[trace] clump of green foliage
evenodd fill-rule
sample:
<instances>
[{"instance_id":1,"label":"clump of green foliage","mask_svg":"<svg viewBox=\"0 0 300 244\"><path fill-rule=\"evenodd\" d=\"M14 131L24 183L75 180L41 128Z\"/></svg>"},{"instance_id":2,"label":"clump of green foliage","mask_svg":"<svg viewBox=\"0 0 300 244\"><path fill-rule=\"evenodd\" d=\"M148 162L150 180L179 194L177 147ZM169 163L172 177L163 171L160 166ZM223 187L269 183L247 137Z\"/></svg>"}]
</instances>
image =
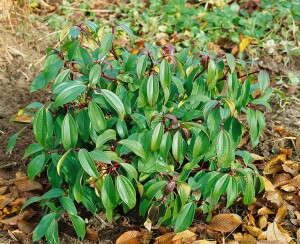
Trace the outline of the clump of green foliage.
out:
<instances>
[{"instance_id":1,"label":"clump of green foliage","mask_svg":"<svg viewBox=\"0 0 300 244\"><path fill-rule=\"evenodd\" d=\"M244 61L235 59L230 53L225 55L204 53L197 49L183 49L177 54L172 44L161 47L148 44L137 54L132 54L125 48L118 45L126 32L133 42L134 35L126 25L118 24L106 29L87 21L62 31L61 38L67 40L61 47L49 49L43 70L32 83L31 88L32 92L45 87L51 89L51 94L46 104L34 103L26 107L26 111L35 114L32 126L36 141L27 148L24 157L31 157L27 173L31 180L46 171L52 189L42 196L30 198L23 207L38 201L45 207L47 214L43 217L33 233L34 242L46 235L47 240L53 242L58 240L58 223L60 219L69 218L72 222L79 238L85 238L85 221L78 215L75 204L83 204L90 212L105 211L108 221L113 221L115 212L126 213L136 207L148 223L174 227L176 232L183 231L191 225L196 211L205 214L208 221L216 204L227 195L226 208L230 207L240 195L246 205L253 203L256 194L264 189L264 184L249 152L237 149L244 134L249 133L253 147L257 146L261 134L265 126L264 114L257 108L264 106L269 108L268 100L273 92L269 86L269 76L263 71L247 73ZM19 132L12 137L9 146L9 152L13 147ZM251 94L259 89L261 95L255 99ZM239 71L245 73L242 77L238 75Z\"/></svg>"},{"instance_id":2,"label":"clump of green foliage","mask_svg":"<svg viewBox=\"0 0 300 244\"><path fill-rule=\"evenodd\" d=\"M261 9L254 10L251 14L241 7L244 3L240 1L229 4L223 4L220 6L214 6L204 1L197 4L190 4L184 0L160 1L154 0L148 3L140 1L133 0L128 4L121 4L116 10L117 15L121 18L124 23L131 27L134 33L149 39L159 33L165 33L171 36L174 32L178 34L183 34L185 40L178 43L182 46L187 47L196 42L198 46L203 46L210 42L217 43L222 37L235 43L240 43L241 39L241 34L245 37L254 38L256 43L250 47L249 52L253 53L257 51L253 46L266 48L270 50L276 49L290 56L298 55L300 51L298 43L300 39L299 31L300 15L300 6L299 1L295 0L291 1L277 1L261 0ZM210 1L217 3L220 1Z\"/></svg>"}]
</instances>

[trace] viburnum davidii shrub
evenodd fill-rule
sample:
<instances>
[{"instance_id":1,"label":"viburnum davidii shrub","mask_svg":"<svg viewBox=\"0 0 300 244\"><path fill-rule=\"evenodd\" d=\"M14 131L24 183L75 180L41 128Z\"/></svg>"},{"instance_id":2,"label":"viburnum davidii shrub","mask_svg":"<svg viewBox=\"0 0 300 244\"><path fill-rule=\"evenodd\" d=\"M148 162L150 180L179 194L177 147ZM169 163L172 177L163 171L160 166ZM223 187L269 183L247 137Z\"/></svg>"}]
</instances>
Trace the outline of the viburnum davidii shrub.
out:
<instances>
[{"instance_id":1,"label":"viburnum davidii shrub","mask_svg":"<svg viewBox=\"0 0 300 244\"><path fill-rule=\"evenodd\" d=\"M263 71L247 74L244 62L236 59L230 54L223 55L207 54L197 50L184 49L177 53L172 45L161 47L148 44L137 54L133 54L119 44L126 34L133 38L131 31L125 25L117 25L110 28L101 28L88 21L63 30L61 37L68 40L61 47L49 49L44 68L31 85L31 92L46 87L51 89L51 94L46 104L34 103L24 109L29 113L36 113L32 122L36 142L28 147L24 156L32 158L28 166L28 175L30 180L46 171L52 189L41 197L33 197L26 202L23 208L34 202L41 201L48 211L33 233L33 240L37 240L45 236L50 241L58 241L58 221L63 218L70 218L80 239L85 237L85 222L77 213L75 203L84 205L90 212L105 211L108 221L113 221L115 212L124 213L136 207L148 225L155 224L174 227L176 232L183 231L191 225L196 211L207 215L207 220L211 219L212 211L222 197L228 208L234 203L238 196L242 196L245 205L251 204L256 194L264 189L263 182L249 152L237 149L243 136L249 133L253 147L257 146L261 134L265 126L264 114L257 108L264 106L270 108L267 102L271 95L268 75ZM19 131L11 140L8 152L12 148ZM257 90L261 91L259 97L254 98L252 93L258 94Z\"/></svg>"}]
</instances>

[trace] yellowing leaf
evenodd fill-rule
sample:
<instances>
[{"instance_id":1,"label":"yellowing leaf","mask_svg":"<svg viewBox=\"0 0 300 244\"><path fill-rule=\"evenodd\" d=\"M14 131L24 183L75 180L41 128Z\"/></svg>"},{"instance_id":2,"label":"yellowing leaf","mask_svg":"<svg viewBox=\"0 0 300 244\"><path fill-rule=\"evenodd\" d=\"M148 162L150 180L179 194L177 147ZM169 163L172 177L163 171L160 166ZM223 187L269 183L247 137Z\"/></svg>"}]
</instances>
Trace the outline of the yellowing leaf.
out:
<instances>
[{"instance_id":1,"label":"yellowing leaf","mask_svg":"<svg viewBox=\"0 0 300 244\"><path fill-rule=\"evenodd\" d=\"M239 46L239 50L240 52L244 52L244 51L249 43L250 43L250 39L252 38L248 37L245 37L241 36L241 40Z\"/></svg>"},{"instance_id":2,"label":"yellowing leaf","mask_svg":"<svg viewBox=\"0 0 300 244\"><path fill-rule=\"evenodd\" d=\"M217 214L219 215L215 215L211 220L208 226L212 229L216 231L223 232L229 232L235 229L242 223L241 219L238 215L232 214Z\"/></svg>"},{"instance_id":3,"label":"yellowing leaf","mask_svg":"<svg viewBox=\"0 0 300 244\"><path fill-rule=\"evenodd\" d=\"M283 164L286 160L286 155L284 154L280 154L273 158L267 163L263 172L263 174L267 174L266 175L275 173L283 171L282 170L282 162Z\"/></svg>"}]
</instances>

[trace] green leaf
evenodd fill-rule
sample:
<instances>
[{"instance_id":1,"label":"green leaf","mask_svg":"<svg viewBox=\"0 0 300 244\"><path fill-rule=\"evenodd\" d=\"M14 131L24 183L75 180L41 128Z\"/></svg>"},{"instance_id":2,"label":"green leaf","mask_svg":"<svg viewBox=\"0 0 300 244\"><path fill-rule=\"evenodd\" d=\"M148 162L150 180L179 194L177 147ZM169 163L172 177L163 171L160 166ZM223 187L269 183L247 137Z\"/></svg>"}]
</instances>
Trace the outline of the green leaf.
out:
<instances>
[{"instance_id":1,"label":"green leaf","mask_svg":"<svg viewBox=\"0 0 300 244\"><path fill-rule=\"evenodd\" d=\"M56 219L53 219L49 226L49 227L46 232L45 236L48 243L55 244L59 244L58 229L58 223Z\"/></svg>"},{"instance_id":2,"label":"green leaf","mask_svg":"<svg viewBox=\"0 0 300 244\"><path fill-rule=\"evenodd\" d=\"M28 177L32 180L37 174L41 173L41 172L43 169L45 161L45 155L44 153L42 154L37 156L33 159L31 161L28 165L27 170Z\"/></svg>"},{"instance_id":3,"label":"green leaf","mask_svg":"<svg viewBox=\"0 0 300 244\"><path fill-rule=\"evenodd\" d=\"M87 150L83 148L82 150L81 148L78 154L78 158L81 165L85 172L92 177L97 178L98 178L99 174L99 172L98 172L95 164L92 158Z\"/></svg>"},{"instance_id":4,"label":"green leaf","mask_svg":"<svg viewBox=\"0 0 300 244\"><path fill-rule=\"evenodd\" d=\"M109 51L110 53L110 51L112 47L113 37L114 37L113 34L109 33L107 34L102 38L101 45L101 52L105 54L107 54Z\"/></svg>"},{"instance_id":5,"label":"green leaf","mask_svg":"<svg viewBox=\"0 0 300 244\"><path fill-rule=\"evenodd\" d=\"M54 106L57 107L61 106L67 103L71 102L75 99L82 93L86 90L86 86L83 84L70 84L70 85L60 92L56 99L55 98Z\"/></svg>"},{"instance_id":6,"label":"green leaf","mask_svg":"<svg viewBox=\"0 0 300 244\"><path fill-rule=\"evenodd\" d=\"M144 193L144 197L149 200L153 200L152 199L155 195L157 193L164 187L168 184L168 181L159 181L157 182L156 182L149 187Z\"/></svg>"},{"instance_id":7,"label":"green leaf","mask_svg":"<svg viewBox=\"0 0 300 244\"><path fill-rule=\"evenodd\" d=\"M30 91L31 93L36 91L46 86L46 82L43 72L41 72L32 82L30 86Z\"/></svg>"},{"instance_id":8,"label":"green leaf","mask_svg":"<svg viewBox=\"0 0 300 244\"><path fill-rule=\"evenodd\" d=\"M99 82L101 75L101 65L97 63L91 68L89 76L89 81L91 85L95 85Z\"/></svg>"},{"instance_id":9,"label":"green leaf","mask_svg":"<svg viewBox=\"0 0 300 244\"><path fill-rule=\"evenodd\" d=\"M47 171L47 175L49 182L52 186L53 187L59 188L61 185L63 181L63 177L59 175L58 175L56 167L53 162L48 165Z\"/></svg>"},{"instance_id":10,"label":"green leaf","mask_svg":"<svg viewBox=\"0 0 300 244\"><path fill-rule=\"evenodd\" d=\"M56 214L57 213L52 213L45 215L41 220L35 229L33 233L32 238L33 241L37 241L41 239L46 233L52 221L55 220Z\"/></svg>"},{"instance_id":11,"label":"green leaf","mask_svg":"<svg viewBox=\"0 0 300 244\"><path fill-rule=\"evenodd\" d=\"M218 202L220 197L223 193L225 193L227 186L229 182L230 177L229 174L225 174L220 178L219 178L215 184L214 188L213 188L211 196L213 196L211 197L217 201L215 202Z\"/></svg>"},{"instance_id":12,"label":"green leaf","mask_svg":"<svg viewBox=\"0 0 300 244\"><path fill-rule=\"evenodd\" d=\"M172 153L175 160L181 164L182 163L184 159L183 146L183 139L181 134L180 131L177 131L174 136L173 138L172 147Z\"/></svg>"},{"instance_id":13,"label":"green leaf","mask_svg":"<svg viewBox=\"0 0 300 244\"><path fill-rule=\"evenodd\" d=\"M173 82L176 86L179 94L184 94L185 91L184 90L183 82L178 78L176 76L172 76L172 80Z\"/></svg>"},{"instance_id":14,"label":"green leaf","mask_svg":"<svg viewBox=\"0 0 300 244\"><path fill-rule=\"evenodd\" d=\"M168 62L165 59L161 62L160 67L159 73L161 85L163 89L170 87L171 79L171 72L170 67Z\"/></svg>"},{"instance_id":15,"label":"green leaf","mask_svg":"<svg viewBox=\"0 0 300 244\"><path fill-rule=\"evenodd\" d=\"M124 169L133 179L138 180L138 173L134 166L128 163L120 163L121 167L125 168Z\"/></svg>"},{"instance_id":16,"label":"green leaf","mask_svg":"<svg viewBox=\"0 0 300 244\"><path fill-rule=\"evenodd\" d=\"M46 199L59 197L63 196L65 192L61 189L57 188L53 188L41 196L42 199Z\"/></svg>"},{"instance_id":17,"label":"green leaf","mask_svg":"<svg viewBox=\"0 0 300 244\"><path fill-rule=\"evenodd\" d=\"M151 75L148 80L147 85L147 99L150 106L153 107L157 102L159 94L159 84L157 79L156 76L152 75Z\"/></svg>"},{"instance_id":18,"label":"green leaf","mask_svg":"<svg viewBox=\"0 0 300 244\"><path fill-rule=\"evenodd\" d=\"M133 45L135 41L135 37L133 33L129 27L121 23L118 23L118 26L124 30L127 34L129 36L131 45Z\"/></svg>"},{"instance_id":19,"label":"green leaf","mask_svg":"<svg viewBox=\"0 0 300 244\"><path fill-rule=\"evenodd\" d=\"M142 78L146 70L147 64L147 55L144 55L140 56L137 62L137 75L139 79L143 79Z\"/></svg>"},{"instance_id":20,"label":"green leaf","mask_svg":"<svg viewBox=\"0 0 300 244\"><path fill-rule=\"evenodd\" d=\"M231 54L227 53L225 54L227 62L227 63L231 71L231 73L235 70L236 64L236 62L234 56Z\"/></svg>"},{"instance_id":21,"label":"green leaf","mask_svg":"<svg viewBox=\"0 0 300 244\"><path fill-rule=\"evenodd\" d=\"M160 154L161 156L164 160L165 161L167 160L167 156L172 145L172 138L170 133L168 132L167 132L163 135L162 140L160 144Z\"/></svg>"},{"instance_id":22,"label":"green leaf","mask_svg":"<svg viewBox=\"0 0 300 244\"><path fill-rule=\"evenodd\" d=\"M22 159L24 159L33 154L37 152L39 152L43 150L43 147L38 144L39 143L35 143L30 145L29 145L25 151L24 155Z\"/></svg>"},{"instance_id":23,"label":"green leaf","mask_svg":"<svg viewBox=\"0 0 300 244\"><path fill-rule=\"evenodd\" d=\"M49 116L52 121L51 116L48 110L47 112L45 108L40 108L35 116L35 118L33 124L33 131L37 142L45 148L47 148L49 143L48 142L48 137L50 140L50 136L52 140L52 125L49 119Z\"/></svg>"},{"instance_id":24,"label":"green leaf","mask_svg":"<svg viewBox=\"0 0 300 244\"><path fill-rule=\"evenodd\" d=\"M68 49L68 57L69 61L73 61L74 56L75 56L78 49L78 47L80 43L80 39L78 39L74 41L73 42Z\"/></svg>"},{"instance_id":25,"label":"green leaf","mask_svg":"<svg viewBox=\"0 0 300 244\"><path fill-rule=\"evenodd\" d=\"M96 141L96 147L98 148L105 144L108 141L112 140L116 140L116 131L111 129L109 129L103 132L103 133L99 135Z\"/></svg>"},{"instance_id":26,"label":"green leaf","mask_svg":"<svg viewBox=\"0 0 300 244\"><path fill-rule=\"evenodd\" d=\"M175 224L174 231L177 232L181 232L187 229L192 223L195 213L195 204L192 202L185 204L182 211L177 217Z\"/></svg>"},{"instance_id":27,"label":"green leaf","mask_svg":"<svg viewBox=\"0 0 300 244\"><path fill-rule=\"evenodd\" d=\"M100 132L105 130L107 125L105 117L102 111L98 105L94 102L90 102L88 106L88 112L91 122L92 125L96 131L100 133Z\"/></svg>"},{"instance_id":28,"label":"green leaf","mask_svg":"<svg viewBox=\"0 0 300 244\"><path fill-rule=\"evenodd\" d=\"M234 150L230 136L228 132L224 130L221 130L217 138L216 150L217 154L218 163L223 167L227 167L232 163L233 163L235 158L234 151Z\"/></svg>"},{"instance_id":29,"label":"green leaf","mask_svg":"<svg viewBox=\"0 0 300 244\"><path fill-rule=\"evenodd\" d=\"M196 137L193 148L193 158L196 158L203 155L206 151L209 146L209 138L205 132L201 131Z\"/></svg>"},{"instance_id":30,"label":"green leaf","mask_svg":"<svg viewBox=\"0 0 300 244\"><path fill-rule=\"evenodd\" d=\"M237 199L238 195L238 185L236 179L234 177L230 176L226 191L227 197L227 201L226 208L230 207L234 202Z\"/></svg>"},{"instance_id":31,"label":"green leaf","mask_svg":"<svg viewBox=\"0 0 300 244\"><path fill-rule=\"evenodd\" d=\"M78 131L79 135L84 142L88 142L89 138L90 124L90 119L87 110L80 110L76 115L76 122L78 127Z\"/></svg>"},{"instance_id":32,"label":"green leaf","mask_svg":"<svg viewBox=\"0 0 300 244\"><path fill-rule=\"evenodd\" d=\"M135 154L142 158L146 158L146 154L142 145L137 141L132 140L128 139L124 139L124 140L119 141L119 144L121 144L127 147L132 150Z\"/></svg>"},{"instance_id":33,"label":"green leaf","mask_svg":"<svg viewBox=\"0 0 300 244\"><path fill-rule=\"evenodd\" d=\"M70 148L69 150L64 153L64 154L59 160L57 164L57 172L59 176L60 174L60 170L63 163L68 154L72 151L71 150Z\"/></svg>"},{"instance_id":34,"label":"green leaf","mask_svg":"<svg viewBox=\"0 0 300 244\"><path fill-rule=\"evenodd\" d=\"M151 139L151 151L153 151L157 150L160 146L164 133L164 126L161 122L159 123L158 123L153 132Z\"/></svg>"},{"instance_id":35,"label":"green leaf","mask_svg":"<svg viewBox=\"0 0 300 244\"><path fill-rule=\"evenodd\" d=\"M77 142L78 138L78 134L77 125L75 121L70 113L67 113L63 121L62 128L61 137L62 135L62 142L64 149L69 150L67 149L74 148Z\"/></svg>"},{"instance_id":36,"label":"green leaf","mask_svg":"<svg viewBox=\"0 0 300 244\"><path fill-rule=\"evenodd\" d=\"M124 105L120 98L117 95L110 91L109 90L101 89L101 91L104 97L109 104L115 109L119 116L120 120L123 120L125 115L125 110Z\"/></svg>"},{"instance_id":37,"label":"green leaf","mask_svg":"<svg viewBox=\"0 0 300 244\"><path fill-rule=\"evenodd\" d=\"M56 77L62 67L64 66L65 62L64 60L59 60L55 62L45 66L43 72L45 80L46 85Z\"/></svg>"},{"instance_id":38,"label":"green leaf","mask_svg":"<svg viewBox=\"0 0 300 244\"><path fill-rule=\"evenodd\" d=\"M258 75L258 85L262 95L264 95L267 90L269 87L270 83L270 79L266 71L262 70L261 70Z\"/></svg>"},{"instance_id":39,"label":"green leaf","mask_svg":"<svg viewBox=\"0 0 300 244\"><path fill-rule=\"evenodd\" d=\"M246 186L243 199L243 203L246 205L249 205L253 203L254 202L255 194L255 188L253 180L251 175L249 176L247 176L246 181Z\"/></svg>"},{"instance_id":40,"label":"green leaf","mask_svg":"<svg viewBox=\"0 0 300 244\"><path fill-rule=\"evenodd\" d=\"M206 82L207 82L209 90L213 90L211 89L215 88L218 76L217 73L217 69L214 61L213 60L209 60L207 76Z\"/></svg>"},{"instance_id":41,"label":"green leaf","mask_svg":"<svg viewBox=\"0 0 300 244\"><path fill-rule=\"evenodd\" d=\"M246 112L246 119L249 125L250 129L249 134L250 134L250 138L252 143L252 147L256 147L259 141L259 134L260 136L259 130L258 123L256 115L256 112L252 109L248 109Z\"/></svg>"},{"instance_id":42,"label":"green leaf","mask_svg":"<svg viewBox=\"0 0 300 244\"><path fill-rule=\"evenodd\" d=\"M101 196L102 202L106 210L106 215L108 220L111 222L113 218L113 211L116 205L116 197L115 190L114 186L113 181L110 175L107 175L105 178L103 186L102 185Z\"/></svg>"},{"instance_id":43,"label":"green leaf","mask_svg":"<svg viewBox=\"0 0 300 244\"><path fill-rule=\"evenodd\" d=\"M77 215L77 211L74 203L72 199L68 197L63 197L65 196L61 197L60 196L60 201L63 207L67 212L68 214Z\"/></svg>"},{"instance_id":44,"label":"green leaf","mask_svg":"<svg viewBox=\"0 0 300 244\"><path fill-rule=\"evenodd\" d=\"M11 152L15 146L16 142L16 141L19 136L26 128L25 126L24 128L23 128L12 136L10 137L7 148L6 153L7 154ZM24 154L24 156L23 159L25 156ZM26 152L25 153L26 155Z\"/></svg>"},{"instance_id":45,"label":"green leaf","mask_svg":"<svg viewBox=\"0 0 300 244\"><path fill-rule=\"evenodd\" d=\"M121 175L118 175L116 179L116 185L117 191L122 201L131 209L136 205L136 192L131 182L125 177Z\"/></svg>"},{"instance_id":46,"label":"green leaf","mask_svg":"<svg viewBox=\"0 0 300 244\"><path fill-rule=\"evenodd\" d=\"M70 214L72 215L69 215L69 219L70 218L72 222L77 235L79 238L84 239L86 233L85 222L80 216L74 215Z\"/></svg>"}]
</instances>

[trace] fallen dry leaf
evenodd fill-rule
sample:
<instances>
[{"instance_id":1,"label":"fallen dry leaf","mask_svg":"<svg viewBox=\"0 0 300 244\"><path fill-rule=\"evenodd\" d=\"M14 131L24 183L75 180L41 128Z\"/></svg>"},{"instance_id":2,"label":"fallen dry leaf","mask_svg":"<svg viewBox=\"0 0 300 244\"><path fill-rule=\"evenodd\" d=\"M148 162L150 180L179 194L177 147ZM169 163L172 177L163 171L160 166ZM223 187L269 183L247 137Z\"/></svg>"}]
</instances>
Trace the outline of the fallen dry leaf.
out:
<instances>
[{"instance_id":1,"label":"fallen dry leaf","mask_svg":"<svg viewBox=\"0 0 300 244\"><path fill-rule=\"evenodd\" d=\"M284 154L279 154L268 162L265 167L262 173L266 175L275 173L283 171L282 170L282 162L283 164L286 160L286 155Z\"/></svg>"},{"instance_id":2,"label":"fallen dry leaf","mask_svg":"<svg viewBox=\"0 0 300 244\"><path fill-rule=\"evenodd\" d=\"M24 220L21 220L17 222L17 225L18 227L23 233L28 234L32 232L33 232L34 229L36 225L28 222Z\"/></svg>"},{"instance_id":3,"label":"fallen dry leaf","mask_svg":"<svg viewBox=\"0 0 300 244\"><path fill-rule=\"evenodd\" d=\"M185 231L177 233L176 234L173 238L172 241L179 241L179 240L185 243L188 242L194 241L196 239L197 235L193 232L189 230L185 230Z\"/></svg>"},{"instance_id":4,"label":"fallen dry leaf","mask_svg":"<svg viewBox=\"0 0 300 244\"><path fill-rule=\"evenodd\" d=\"M35 216L35 212L31 210L27 210L23 212L22 212L15 216L7 219L0 220L3 224L10 225L17 225L18 222L22 220L25 220L32 217L34 214Z\"/></svg>"},{"instance_id":5,"label":"fallen dry leaf","mask_svg":"<svg viewBox=\"0 0 300 244\"><path fill-rule=\"evenodd\" d=\"M281 241L287 243L289 243L292 239L289 235L282 233L279 229L276 223L277 222L274 222L270 224L269 225L266 232L268 242L269 241Z\"/></svg>"},{"instance_id":6,"label":"fallen dry leaf","mask_svg":"<svg viewBox=\"0 0 300 244\"><path fill-rule=\"evenodd\" d=\"M272 203L276 205L277 205L278 208L282 206L284 203L283 199L280 193L276 191L272 191L274 192L266 192L266 199Z\"/></svg>"},{"instance_id":7,"label":"fallen dry leaf","mask_svg":"<svg viewBox=\"0 0 300 244\"><path fill-rule=\"evenodd\" d=\"M6 194L1 196L0 197L0 209L4 209L4 208L15 200L14 198L11 198L11 194Z\"/></svg>"},{"instance_id":8,"label":"fallen dry leaf","mask_svg":"<svg viewBox=\"0 0 300 244\"><path fill-rule=\"evenodd\" d=\"M208 225L208 227L216 231L223 232L228 232L232 231L238 227L242 222L239 216L234 214L217 214L219 215L215 215L211 220Z\"/></svg>"},{"instance_id":9,"label":"fallen dry leaf","mask_svg":"<svg viewBox=\"0 0 300 244\"><path fill-rule=\"evenodd\" d=\"M141 232L135 230L131 230L124 233L117 239L116 244L139 244L139 240L140 240L142 236Z\"/></svg>"},{"instance_id":10,"label":"fallen dry leaf","mask_svg":"<svg viewBox=\"0 0 300 244\"><path fill-rule=\"evenodd\" d=\"M297 176L300 172L300 165L298 163L288 160L282 165L284 171L293 175L293 176Z\"/></svg>"},{"instance_id":11,"label":"fallen dry leaf","mask_svg":"<svg viewBox=\"0 0 300 244\"><path fill-rule=\"evenodd\" d=\"M296 149L299 154L300 152L300 136L297 136L295 146L296 144Z\"/></svg>"},{"instance_id":12,"label":"fallen dry leaf","mask_svg":"<svg viewBox=\"0 0 300 244\"><path fill-rule=\"evenodd\" d=\"M87 240L92 241L90 242L94 242L98 241L98 235L97 231L94 230L88 226L86 227L86 231L87 237L86 235Z\"/></svg>"},{"instance_id":13,"label":"fallen dry leaf","mask_svg":"<svg viewBox=\"0 0 300 244\"><path fill-rule=\"evenodd\" d=\"M245 227L249 233L250 234L255 237L258 237L263 231L259 228L252 226L245 226Z\"/></svg>"},{"instance_id":14,"label":"fallen dry leaf","mask_svg":"<svg viewBox=\"0 0 300 244\"><path fill-rule=\"evenodd\" d=\"M192 244L216 244L217 242L216 241L202 240L195 240L197 241L193 241Z\"/></svg>"},{"instance_id":15,"label":"fallen dry leaf","mask_svg":"<svg viewBox=\"0 0 300 244\"><path fill-rule=\"evenodd\" d=\"M237 234L233 234L234 238L234 240L239 242L241 244L254 244L256 243L256 239L251 235L246 233L244 235L241 233L235 233Z\"/></svg>"},{"instance_id":16,"label":"fallen dry leaf","mask_svg":"<svg viewBox=\"0 0 300 244\"><path fill-rule=\"evenodd\" d=\"M272 128L274 132L280 134L281 136L283 132L284 133L286 130L284 126L280 125L281 126L276 126Z\"/></svg>"},{"instance_id":17,"label":"fallen dry leaf","mask_svg":"<svg viewBox=\"0 0 300 244\"><path fill-rule=\"evenodd\" d=\"M271 191L275 191L275 188L269 179L263 176L262 176L264 183L265 187L265 191L267 192Z\"/></svg>"},{"instance_id":18,"label":"fallen dry leaf","mask_svg":"<svg viewBox=\"0 0 300 244\"><path fill-rule=\"evenodd\" d=\"M172 243L172 240L175 235L175 233L172 233L170 232L156 238L155 240L155 244L168 244Z\"/></svg>"},{"instance_id":19,"label":"fallen dry leaf","mask_svg":"<svg viewBox=\"0 0 300 244\"><path fill-rule=\"evenodd\" d=\"M265 215L261 216L259 216L258 225L258 226L260 229L264 229L268 224L268 223L267 219Z\"/></svg>"},{"instance_id":20,"label":"fallen dry leaf","mask_svg":"<svg viewBox=\"0 0 300 244\"><path fill-rule=\"evenodd\" d=\"M18 123L23 123L27 124L32 122L34 118L34 116L28 114L22 113L23 114L13 116L12 119L13 122Z\"/></svg>"},{"instance_id":21,"label":"fallen dry leaf","mask_svg":"<svg viewBox=\"0 0 300 244\"><path fill-rule=\"evenodd\" d=\"M239 50L240 52L244 52L244 51L249 43L250 43L251 38L249 37L244 37L242 34L240 37Z\"/></svg>"},{"instance_id":22,"label":"fallen dry leaf","mask_svg":"<svg viewBox=\"0 0 300 244\"><path fill-rule=\"evenodd\" d=\"M289 149L279 148L279 152L282 154L284 154L288 156L292 156L292 149Z\"/></svg>"},{"instance_id":23,"label":"fallen dry leaf","mask_svg":"<svg viewBox=\"0 0 300 244\"><path fill-rule=\"evenodd\" d=\"M291 178L290 174L285 173L281 173L281 174L276 175L275 179L273 180L273 184L275 188L279 187L280 186L286 185L286 184L290 183L292 178Z\"/></svg>"},{"instance_id":24,"label":"fallen dry leaf","mask_svg":"<svg viewBox=\"0 0 300 244\"><path fill-rule=\"evenodd\" d=\"M300 228L299 228L296 233L298 241L299 239L300 241Z\"/></svg>"},{"instance_id":25,"label":"fallen dry leaf","mask_svg":"<svg viewBox=\"0 0 300 244\"><path fill-rule=\"evenodd\" d=\"M3 195L6 191L8 187L6 186L2 186L4 187L0 187L0 195Z\"/></svg>"},{"instance_id":26,"label":"fallen dry leaf","mask_svg":"<svg viewBox=\"0 0 300 244\"><path fill-rule=\"evenodd\" d=\"M257 211L258 216L259 215L264 215L275 214L275 212L266 207L263 207L261 208Z\"/></svg>"},{"instance_id":27,"label":"fallen dry leaf","mask_svg":"<svg viewBox=\"0 0 300 244\"><path fill-rule=\"evenodd\" d=\"M286 216L287 214L287 208L285 204L283 204L278 210L275 217L274 222L276 222L278 224L282 223L282 222Z\"/></svg>"},{"instance_id":28,"label":"fallen dry leaf","mask_svg":"<svg viewBox=\"0 0 300 244\"><path fill-rule=\"evenodd\" d=\"M26 178L16 179L14 183L18 188L20 190L25 192L28 191L42 191L43 189L42 185L38 182L29 180L27 177Z\"/></svg>"},{"instance_id":29,"label":"fallen dry leaf","mask_svg":"<svg viewBox=\"0 0 300 244\"><path fill-rule=\"evenodd\" d=\"M255 162L256 161L260 161L264 160L264 157L261 156L254 153L251 153L251 155Z\"/></svg>"}]
</instances>

